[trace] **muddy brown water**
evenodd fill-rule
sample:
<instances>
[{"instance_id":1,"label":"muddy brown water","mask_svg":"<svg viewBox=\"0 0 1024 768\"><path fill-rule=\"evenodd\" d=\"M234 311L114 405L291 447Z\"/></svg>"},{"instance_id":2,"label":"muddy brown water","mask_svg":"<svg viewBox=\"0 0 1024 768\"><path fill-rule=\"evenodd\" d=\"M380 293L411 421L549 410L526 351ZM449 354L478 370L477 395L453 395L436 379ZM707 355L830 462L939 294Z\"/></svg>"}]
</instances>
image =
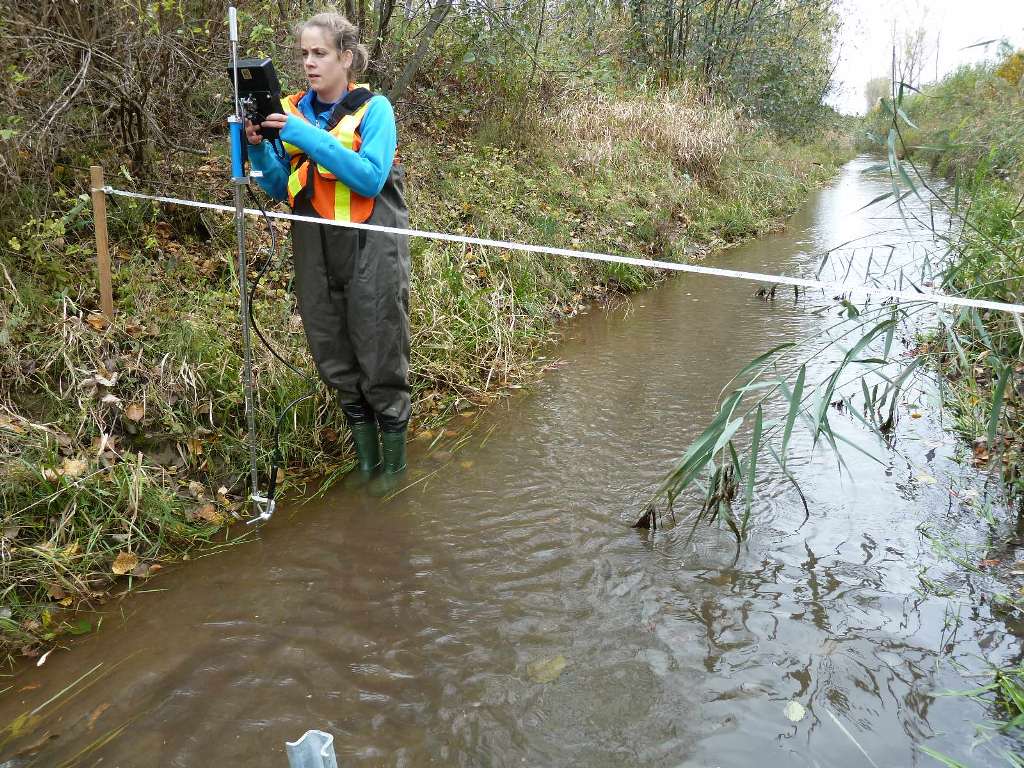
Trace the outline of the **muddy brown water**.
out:
<instances>
[{"instance_id":1,"label":"muddy brown water","mask_svg":"<svg viewBox=\"0 0 1024 768\"><path fill-rule=\"evenodd\" d=\"M714 410L720 388L747 362L775 344L817 331L836 319L822 297L758 299L751 283L685 275L620 307L591 313L570 323L555 366L537 386L480 415L454 420L462 435L411 450L414 486L385 504L344 489L305 505L288 505L251 541L151 579L142 592L107 606L100 631L4 681L0 724L22 717L21 732L0 750L0 766L285 766L283 743L315 727L335 734L340 766L896 766L936 764L919 750L924 745L975 765L1001 764L998 754L1021 746L997 740L971 748L974 725L990 715L981 703L936 694L977 684L982 658L1019 659L1021 643L991 611L985 587L936 552L923 530L953 531L958 544L983 546L987 533L976 513L949 492L986 488L943 425L933 386L921 385L915 407L924 417L900 421L901 456L879 447L851 419L835 418L849 437L878 454L879 462L848 450L849 473L840 477L830 452L798 443L791 464L810 506L809 518L790 484L769 469L757 485L756 526L740 550L726 531L678 524L651 533L627 527L651 491ZM742 269L808 274L825 248L897 223L859 208L886 188L858 158L791 221L786 231L729 252L715 263ZM795 700L806 712L796 723L785 710ZM866 244L908 239L905 234L877 235ZM922 575L946 589L924 589Z\"/></svg>"}]
</instances>

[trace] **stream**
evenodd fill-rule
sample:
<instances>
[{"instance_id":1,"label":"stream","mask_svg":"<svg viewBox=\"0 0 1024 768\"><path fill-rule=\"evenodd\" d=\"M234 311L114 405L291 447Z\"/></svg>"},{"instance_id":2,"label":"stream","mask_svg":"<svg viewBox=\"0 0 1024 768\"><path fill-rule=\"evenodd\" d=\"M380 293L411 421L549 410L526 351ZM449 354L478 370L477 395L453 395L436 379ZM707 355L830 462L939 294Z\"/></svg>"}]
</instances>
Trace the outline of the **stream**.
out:
<instances>
[{"instance_id":1,"label":"stream","mask_svg":"<svg viewBox=\"0 0 1024 768\"><path fill-rule=\"evenodd\" d=\"M934 542L941 533L956 550L983 553L991 530L977 510L987 497L999 510L999 489L964 458L970 452L951 432L934 382L922 377L897 426L897 451L890 451L849 415L833 414L836 429L877 457L846 449L842 474L831 451L797 429L788 465L807 501L808 514L794 485L769 466L758 480L751 537L739 548L729 529L687 523L697 504L687 495L656 532L629 528L653 491L714 413L721 388L749 361L780 343L821 332L838 318L831 296L758 298L756 283L686 274L618 305L590 311L566 324L556 360L540 382L483 411L457 416L439 440L416 439L410 449L409 488L385 503L340 488L304 504L287 504L249 541L161 573L125 599L104 605L100 630L1 681L0 724L20 720L18 734L0 748L0 766L285 766L284 743L315 727L334 734L339 766L884 766L939 765L920 749L925 746L972 766L1005 764L1000 756L1023 747L1000 735L975 745L976 725L993 714L981 703L942 693L987 683L983 659L1021 660L1023 640L993 607L985 578L955 566ZM712 263L736 269L813 276L824 250L859 237L858 254L896 240L908 258L931 234L911 219L909 233L892 209L860 208L887 189L888 180L864 170L874 161L858 157L777 233L728 251Z\"/></svg>"}]
</instances>

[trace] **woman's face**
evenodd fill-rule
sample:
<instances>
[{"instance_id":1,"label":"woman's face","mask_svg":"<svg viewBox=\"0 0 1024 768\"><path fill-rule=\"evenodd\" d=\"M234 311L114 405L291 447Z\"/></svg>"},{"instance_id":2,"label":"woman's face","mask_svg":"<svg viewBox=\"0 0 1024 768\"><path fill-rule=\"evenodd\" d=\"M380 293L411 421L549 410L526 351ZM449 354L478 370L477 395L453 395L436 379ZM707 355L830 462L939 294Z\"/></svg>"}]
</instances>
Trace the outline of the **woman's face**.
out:
<instances>
[{"instance_id":1,"label":"woman's face","mask_svg":"<svg viewBox=\"0 0 1024 768\"><path fill-rule=\"evenodd\" d=\"M304 70L311 87L322 101L333 102L340 98L348 90L349 72L353 56L351 51L338 52L322 28L314 26L304 30L299 39Z\"/></svg>"}]
</instances>

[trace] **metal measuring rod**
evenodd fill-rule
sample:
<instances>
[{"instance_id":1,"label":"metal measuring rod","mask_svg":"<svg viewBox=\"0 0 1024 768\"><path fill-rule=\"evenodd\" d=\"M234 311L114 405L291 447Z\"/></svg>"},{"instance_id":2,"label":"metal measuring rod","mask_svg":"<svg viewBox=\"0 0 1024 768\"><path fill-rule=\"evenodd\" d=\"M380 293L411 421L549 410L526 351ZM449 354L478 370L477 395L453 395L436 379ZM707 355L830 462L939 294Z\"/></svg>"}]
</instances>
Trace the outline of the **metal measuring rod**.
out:
<instances>
[{"instance_id":1,"label":"metal measuring rod","mask_svg":"<svg viewBox=\"0 0 1024 768\"><path fill-rule=\"evenodd\" d=\"M259 494L257 459L257 439L255 425L249 295L245 241L245 215L243 191L250 184L250 177L246 173L246 142L244 127L244 113L239 93L238 72L238 37L236 8L232 5L228 9L229 32L232 68L234 114L229 118L232 178L238 258L238 274L240 298L240 314L242 329L243 361L242 377L250 459L250 476L251 492L249 498L259 515L246 522L250 524L270 519L275 509L274 488L276 481L276 471L272 471L267 496Z\"/></svg>"}]
</instances>

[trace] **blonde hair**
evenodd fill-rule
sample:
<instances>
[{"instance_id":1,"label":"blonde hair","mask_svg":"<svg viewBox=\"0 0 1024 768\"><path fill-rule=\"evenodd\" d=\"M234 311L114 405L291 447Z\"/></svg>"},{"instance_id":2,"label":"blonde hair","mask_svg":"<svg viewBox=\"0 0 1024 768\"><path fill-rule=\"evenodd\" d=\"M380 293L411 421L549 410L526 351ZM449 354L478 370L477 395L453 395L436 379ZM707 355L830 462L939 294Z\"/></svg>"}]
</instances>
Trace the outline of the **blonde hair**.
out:
<instances>
[{"instance_id":1,"label":"blonde hair","mask_svg":"<svg viewBox=\"0 0 1024 768\"><path fill-rule=\"evenodd\" d=\"M322 30L338 52L351 51L353 56L349 76L350 81L354 82L356 77L365 71L369 62L369 55L365 46L359 42L359 29L343 15L336 12L323 12L315 15L296 27L296 39L301 41L301 34L311 27L317 27Z\"/></svg>"}]
</instances>

